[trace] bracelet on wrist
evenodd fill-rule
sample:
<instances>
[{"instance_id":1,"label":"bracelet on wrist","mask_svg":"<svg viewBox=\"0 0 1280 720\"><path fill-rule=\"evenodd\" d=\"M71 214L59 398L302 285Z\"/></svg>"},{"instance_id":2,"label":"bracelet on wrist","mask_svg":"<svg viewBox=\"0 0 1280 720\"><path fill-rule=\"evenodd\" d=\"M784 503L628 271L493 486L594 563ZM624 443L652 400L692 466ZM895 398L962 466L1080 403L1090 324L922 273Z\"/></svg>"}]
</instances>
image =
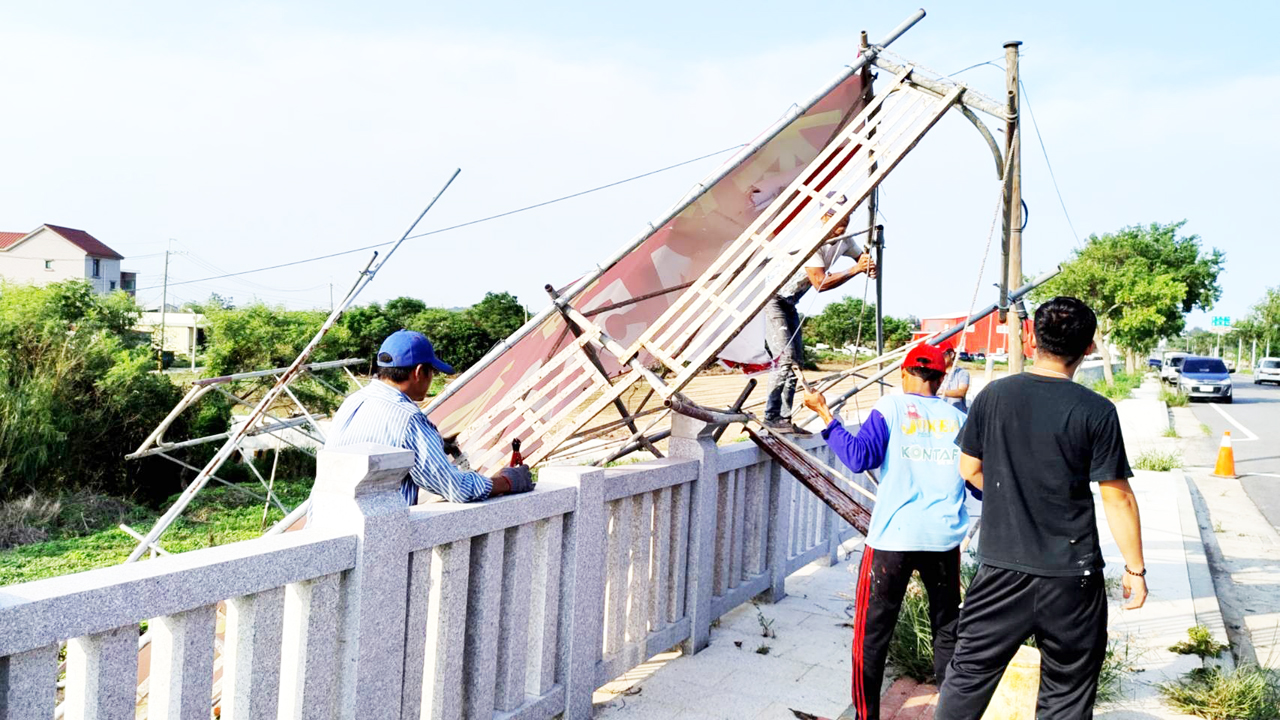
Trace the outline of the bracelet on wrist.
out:
<instances>
[{"instance_id":1,"label":"bracelet on wrist","mask_svg":"<svg viewBox=\"0 0 1280 720\"><path fill-rule=\"evenodd\" d=\"M1124 568L1125 573L1137 577L1144 577L1147 573L1145 566L1141 572L1136 572L1130 569L1126 564Z\"/></svg>"}]
</instances>

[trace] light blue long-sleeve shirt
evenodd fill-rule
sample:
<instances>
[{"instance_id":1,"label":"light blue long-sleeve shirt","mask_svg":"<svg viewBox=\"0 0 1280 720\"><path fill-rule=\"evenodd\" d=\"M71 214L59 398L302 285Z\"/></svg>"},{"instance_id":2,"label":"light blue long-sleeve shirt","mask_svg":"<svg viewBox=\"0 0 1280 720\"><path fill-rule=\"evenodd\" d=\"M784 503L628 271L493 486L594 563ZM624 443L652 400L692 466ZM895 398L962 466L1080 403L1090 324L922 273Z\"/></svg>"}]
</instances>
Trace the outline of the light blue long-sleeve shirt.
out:
<instances>
[{"instance_id":1,"label":"light blue long-sleeve shirt","mask_svg":"<svg viewBox=\"0 0 1280 720\"><path fill-rule=\"evenodd\" d=\"M856 436L848 432L836 417L822 433L828 445L846 466L856 472L878 467L880 475L877 497L866 540L868 547L888 551L944 551L959 546L968 528L968 512L964 505L965 484L958 472L959 449L954 442L966 416L940 398L915 395L887 395L879 399Z\"/></svg>"},{"instance_id":2,"label":"light blue long-sleeve shirt","mask_svg":"<svg viewBox=\"0 0 1280 720\"><path fill-rule=\"evenodd\" d=\"M462 471L448 461L439 432L415 403L401 391L379 380L374 380L347 398L334 416L326 447L332 449L363 443L374 443L412 450L415 458L408 476L402 483L401 492L409 506L417 503L419 486L452 502L466 503L488 498L492 490L492 480L478 473Z\"/></svg>"}]
</instances>

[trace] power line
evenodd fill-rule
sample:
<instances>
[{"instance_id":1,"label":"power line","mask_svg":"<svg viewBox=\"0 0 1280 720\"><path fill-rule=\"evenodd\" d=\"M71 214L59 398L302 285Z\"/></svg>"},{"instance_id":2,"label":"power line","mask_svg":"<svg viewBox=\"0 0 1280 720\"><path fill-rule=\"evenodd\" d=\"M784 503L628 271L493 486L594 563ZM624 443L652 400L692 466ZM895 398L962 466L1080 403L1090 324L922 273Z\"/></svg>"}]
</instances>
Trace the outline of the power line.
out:
<instances>
[{"instance_id":1,"label":"power line","mask_svg":"<svg viewBox=\"0 0 1280 720\"><path fill-rule=\"evenodd\" d=\"M1079 236L1074 227L1058 184L1048 154L1035 118L1033 109L1024 83L1019 78L1019 84L1023 97L1026 101L1034 129L1048 168L1051 179L1070 229L1078 247L1081 247Z\"/></svg>"},{"instance_id":2,"label":"power line","mask_svg":"<svg viewBox=\"0 0 1280 720\"><path fill-rule=\"evenodd\" d=\"M322 283L307 287L295 289L281 288L235 277L234 281L250 289L282 293L299 293L308 292L327 287L329 283ZM189 250L184 256L188 260L202 267L207 271L227 274L229 271L203 258L193 251ZM185 243L178 241L182 245L188 247Z\"/></svg>"},{"instance_id":3,"label":"power line","mask_svg":"<svg viewBox=\"0 0 1280 720\"><path fill-rule=\"evenodd\" d=\"M998 68L1003 72L1006 72L1005 67L995 64L994 60L1004 59L1003 55L991 60L980 62L957 71L950 74L946 77L954 77L973 69L987 65Z\"/></svg>"},{"instance_id":4,"label":"power line","mask_svg":"<svg viewBox=\"0 0 1280 720\"><path fill-rule=\"evenodd\" d=\"M1054 188L1074 239L1079 248L1081 245L1078 233L1075 229L1056 179L1042 136L1035 118L1031 102L1026 88L1020 77L1019 86L1023 97L1026 101L1033 128L1045 159ZM976 68L989 65L1006 73L1006 68L995 63L994 60L1002 59L1002 57L974 64L948 75L950 78Z\"/></svg>"},{"instance_id":5,"label":"power line","mask_svg":"<svg viewBox=\"0 0 1280 720\"><path fill-rule=\"evenodd\" d=\"M408 237L404 239L415 239L446 232L513 215L582 196L641 179L742 148L746 144L739 144L734 146L641 174L550 200L451 226ZM204 282L283 268L333 258L395 244L389 241L360 247L328 254L249 270L235 272L193 280L182 281L178 283L170 282L170 286ZM151 286L140 290L154 289L160 286Z\"/></svg>"}]
</instances>

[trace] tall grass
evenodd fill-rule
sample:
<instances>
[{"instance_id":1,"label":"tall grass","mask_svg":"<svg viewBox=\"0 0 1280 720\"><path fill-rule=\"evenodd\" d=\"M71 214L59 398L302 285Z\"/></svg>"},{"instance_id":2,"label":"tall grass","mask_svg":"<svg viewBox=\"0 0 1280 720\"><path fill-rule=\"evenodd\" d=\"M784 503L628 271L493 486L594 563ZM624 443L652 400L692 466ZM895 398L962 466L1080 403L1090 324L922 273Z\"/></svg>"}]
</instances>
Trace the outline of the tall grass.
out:
<instances>
[{"instance_id":1,"label":"tall grass","mask_svg":"<svg viewBox=\"0 0 1280 720\"><path fill-rule=\"evenodd\" d=\"M1147 450L1141 453L1135 462L1134 467L1141 470L1164 472L1182 467L1182 458L1178 452L1172 451Z\"/></svg>"},{"instance_id":2,"label":"tall grass","mask_svg":"<svg viewBox=\"0 0 1280 720\"><path fill-rule=\"evenodd\" d=\"M928 598L923 583L914 575L909 582L888 651L888 663L900 674L922 682L931 680L934 675L932 637ZM966 563L961 566L961 582L962 592L966 591L977 571L977 564Z\"/></svg>"},{"instance_id":3,"label":"tall grass","mask_svg":"<svg viewBox=\"0 0 1280 720\"><path fill-rule=\"evenodd\" d=\"M1170 407L1184 407L1188 405L1189 399L1187 395L1177 390L1171 390L1162 386L1159 396L1160 400Z\"/></svg>"},{"instance_id":4,"label":"tall grass","mask_svg":"<svg viewBox=\"0 0 1280 720\"><path fill-rule=\"evenodd\" d=\"M1133 390L1140 386L1143 378L1141 374L1131 374L1122 372L1114 374L1114 383L1107 383L1104 378L1096 381L1090 386L1094 391L1114 401L1128 398Z\"/></svg>"},{"instance_id":5,"label":"tall grass","mask_svg":"<svg viewBox=\"0 0 1280 720\"><path fill-rule=\"evenodd\" d=\"M899 675L908 677L920 682L930 682L934 680L932 636L927 594L923 585L917 576L913 576L908 586L889 647L888 662ZM1098 703L1117 699L1123 678L1133 671L1130 645L1127 640L1110 639L1108 643L1098 682ZM966 592L977 570L977 564L965 563L961 570L962 592ZM1023 644L1035 646L1034 638L1028 638Z\"/></svg>"},{"instance_id":6,"label":"tall grass","mask_svg":"<svg viewBox=\"0 0 1280 720\"><path fill-rule=\"evenodd\" d=\"M1247 664L1227 672L1216 666L1194 670L1176 681L1163 683L1157 687L1170 705L1182 712L1211 720L1262 720L1280 717L1280 679L1275 671Z\"/></svg>"}]
</instances>

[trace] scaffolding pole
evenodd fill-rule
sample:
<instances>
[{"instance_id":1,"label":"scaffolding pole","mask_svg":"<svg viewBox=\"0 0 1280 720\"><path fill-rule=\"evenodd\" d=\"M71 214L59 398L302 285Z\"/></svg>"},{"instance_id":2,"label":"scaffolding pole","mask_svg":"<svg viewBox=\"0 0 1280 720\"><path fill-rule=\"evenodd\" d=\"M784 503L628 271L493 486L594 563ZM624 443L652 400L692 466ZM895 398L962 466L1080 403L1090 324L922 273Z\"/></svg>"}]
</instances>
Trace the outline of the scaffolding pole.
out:
<instances>
[{"instance_id":1,"label":"scaffolding pole","mask_svg":"<svg viewBox=\"0 0 1280 720\"><path fill-rule=\"evenodd\" d=\"M444 185L379 263L376 251L346 296L331 313L317 332L290 366L281 374L276 382L264 395L250 414L246 423L230 437L165 514L156 523L124 562L136 562L162 535L209 480L212 475L234 452L242 438L261 421L269 408L284 391L286 385L301 372L316 347L365 287L369 285L377 274L418 225L460 173L460 169L455 171Z\"/></svg>"}]
</instances>

